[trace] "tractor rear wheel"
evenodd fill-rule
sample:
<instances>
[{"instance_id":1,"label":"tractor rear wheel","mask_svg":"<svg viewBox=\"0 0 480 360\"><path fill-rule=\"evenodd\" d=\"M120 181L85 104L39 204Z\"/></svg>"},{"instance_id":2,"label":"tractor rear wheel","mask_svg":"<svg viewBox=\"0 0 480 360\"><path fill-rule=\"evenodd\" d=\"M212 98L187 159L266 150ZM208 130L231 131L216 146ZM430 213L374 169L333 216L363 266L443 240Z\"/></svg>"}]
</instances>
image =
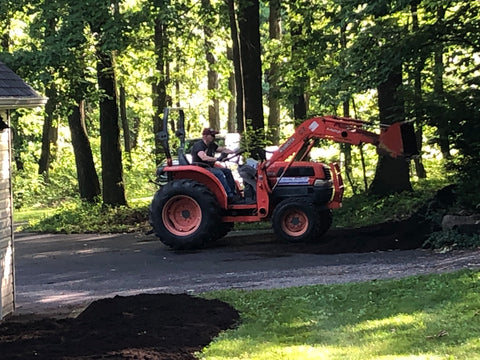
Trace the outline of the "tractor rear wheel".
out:
<instances>
[{"instance_id":1,"label":"tractor rear wheel","mask_svg":"<svg viewBox=\"0 0 480 360\"><path fill-rule=\"evenodd\" d=\"M327 231L331 224L331 216L325 219L325 210L319 211L311 201L301 198L292 198L281 201L275 208L272 217L272 226L275 233L280 240L291 242L309 242L318 241L321 236Z\"/></svg>"},{"instance_id":2,"label":"tractor rear wheel","mask_svg":"<svg viewBox=\"0 0 480 360\"><path fill-rule=\"evenodd\" d=\"M220 209L215 197L205 185L189 179L173 180L168 183L157 191L151 204L150 209L150 221L156 234L164 244L175 249L189 249L198 248L210 241L215 240L221 220Z\"/></svg>"}]
</instances>

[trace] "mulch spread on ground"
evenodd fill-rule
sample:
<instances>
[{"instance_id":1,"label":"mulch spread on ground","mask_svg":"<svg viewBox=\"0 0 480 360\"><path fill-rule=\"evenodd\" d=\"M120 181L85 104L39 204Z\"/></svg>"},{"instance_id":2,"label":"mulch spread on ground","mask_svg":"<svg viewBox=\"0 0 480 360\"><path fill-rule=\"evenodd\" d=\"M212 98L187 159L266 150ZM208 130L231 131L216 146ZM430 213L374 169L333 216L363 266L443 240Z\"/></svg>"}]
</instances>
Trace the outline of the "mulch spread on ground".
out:
<instances>
[{"instance_id":1,"label":"mulch spread on ground","mask_svg":"<svg viewBox=\"0 0 480 360\"><path fill-rule=\"evenodd\" d=\"M239 313L228 304L217 300L208 300L184 294L142 294L124 297L118 296L93 302L78 317L62 319L47 318L30 321L22 321L8 320L0 324L0 356L1 360L12 359L72 359L169 359L174 360L195 359L193 354L209 344L221 331L234 327L239 319Z\"/></svg>"}]
</instances>

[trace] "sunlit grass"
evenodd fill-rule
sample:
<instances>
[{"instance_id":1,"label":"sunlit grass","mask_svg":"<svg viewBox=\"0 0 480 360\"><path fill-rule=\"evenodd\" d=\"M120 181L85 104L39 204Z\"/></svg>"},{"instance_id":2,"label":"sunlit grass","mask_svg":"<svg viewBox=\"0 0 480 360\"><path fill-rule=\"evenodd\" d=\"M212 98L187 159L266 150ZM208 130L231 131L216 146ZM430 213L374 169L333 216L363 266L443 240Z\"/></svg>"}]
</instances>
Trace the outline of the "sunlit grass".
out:
<instances>
[{"instance_id":1,"label":"sunlit grass","mask_svg":"<svg viewBox=\"0 0 480 360\"><path fill-rule=\"evenodd\" d=\"M84 202L78 199L63 202L61 207L36 210L30 210L19 212L14 216L14 221L18 224L17 231L34 231L54 233L88 233L95 232L99 233L145 231L150 228L147 219L149 201L142 199L138 199L132 202L133 206L109 207L104 206L100 203L93 204Z\"/></svg>"},{"instance_id":2,"label":"sunlit grass","mask_svg":"<svg viewBox=\"0 0 480 360\"><path fill-rule=\"evenodd\" d=\"M407 279L336 285L323 285L275 290L245 291L232 290L209 293L205 297L221 299L233 305L241 314L241 321L237 328L223 333L198 356L206 360L247 359L257 360L272 359L423 359L480 359L480 271L463 271L452 274L411 277Z\"/></svg>"},{"instance_id":3,"label":"sunlit grass","mask_svg":"<svg viewBox=\"0 0 480 360\"><path fill-rule=\"evenodd\" d=\"M19 223L24 223L32 221L37 221L43 218L53 215L55 211L55 209L48 209L42 208L44 209L26 209L19 211L14 211L14 222Z\"/></svg>"}]
</instances>

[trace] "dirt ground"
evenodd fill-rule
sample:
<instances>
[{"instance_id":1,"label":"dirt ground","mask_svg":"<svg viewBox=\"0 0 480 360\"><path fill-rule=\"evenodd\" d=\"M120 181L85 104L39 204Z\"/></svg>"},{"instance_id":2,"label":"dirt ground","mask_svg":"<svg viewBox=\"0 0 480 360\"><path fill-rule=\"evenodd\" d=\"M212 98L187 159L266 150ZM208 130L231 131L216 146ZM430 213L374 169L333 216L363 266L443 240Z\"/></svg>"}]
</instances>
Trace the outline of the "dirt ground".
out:
<instances>
[{"instance_id":1,"label":"dirt ground","mask_svg":"<svg viewBox=\"0 0 480 360\"><path fill-rule=\"evenodd\" d=\"M78 317L60 319L50 318L22 321L21 317L11 321L6 321L0 325L0 356L1 360L14 359L43 359L47 360L66 359L163 359L179 360L194 359L194 352L201 350L221 331L235 326L239 316L236 310L221 301L203 299L184 294L177 295L167 294L143 294L135 296L120 297L98 300L89 305Z\"/></svg>"}]
</instances>

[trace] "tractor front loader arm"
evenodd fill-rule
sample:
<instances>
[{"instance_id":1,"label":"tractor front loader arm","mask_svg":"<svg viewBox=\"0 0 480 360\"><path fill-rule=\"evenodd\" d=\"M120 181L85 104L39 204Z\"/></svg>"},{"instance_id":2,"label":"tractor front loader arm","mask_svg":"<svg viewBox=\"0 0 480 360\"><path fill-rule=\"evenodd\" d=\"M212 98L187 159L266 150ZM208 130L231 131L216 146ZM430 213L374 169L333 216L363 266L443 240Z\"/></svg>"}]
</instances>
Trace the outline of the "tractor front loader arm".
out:
<instances>
[{"instance_id":1,"label":"tractor front loader arm","mask_svg":"<svg viewBox=\"0 0 480 360\"><path fill-rule=\"evenodd\" d=\"M306 144L315 139L326 139L342 143L347 143L355 145L366 143L375 145L380 151L388 154L393 157L397 157L401 156L410 157L417 154L416 144L414 132L412 124L407 122L401 122L388 126L382 126L380 134L364 129L365 125L370 125L363 121L350 118L334 116L323 116L309 119L300 124L293 135L272 154L271 158L262 165L262 169L266 169L272 164L278 161L284 161L291 156L297 154L302 148Z\"/></svg>"}]
</instances>

